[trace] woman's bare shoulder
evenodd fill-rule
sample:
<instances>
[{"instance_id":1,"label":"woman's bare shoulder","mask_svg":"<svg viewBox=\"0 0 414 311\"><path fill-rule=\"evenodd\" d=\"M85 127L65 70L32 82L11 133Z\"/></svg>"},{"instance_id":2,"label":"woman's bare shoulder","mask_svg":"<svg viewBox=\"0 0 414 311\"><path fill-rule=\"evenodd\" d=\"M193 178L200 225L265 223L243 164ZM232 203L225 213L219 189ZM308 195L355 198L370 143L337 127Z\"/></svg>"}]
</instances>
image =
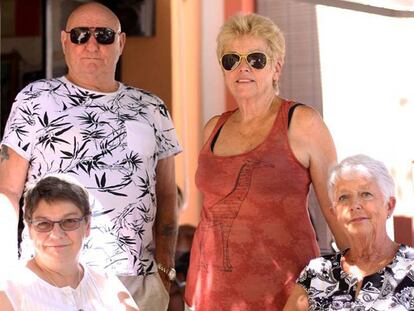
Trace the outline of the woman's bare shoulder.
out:
<instances>
[{"instance_id":1,"label":"woman's bare shoulder","mask_svg":"<svg viewBox=\"0 0 414 311\"><path fill-rule=\"evenodd\" d=\"M323 123L322 117L318 111L311 107L306 105L299 105L295 110L292 122L296 123L296 125L309 125L315 122L319 122Z\"/></svg>"},{"instance_id":2,"label":"woman's bare shoulder","mask_svg":"<svg viewBox=\"0 0 414 311\"><path fill-rule=\"evenodd\" d=\"M205 143L207 141L215 127L220 117L220 115L217 115L213 117L205 124L203 134L203 143Z\"/></svg>"},{"instance_id":3,"label":"woman's bare shoulder","mask_svg":"<svg viewBox=\"0 0 414 311\"><path fill-rule=\"evenodd\" d=\"M301 105L296 108L293 115L289 128L289 135L294 136L301 137L308 140L308 137L315 137L324 136L328 130L319 112L313 108L309 106Z\"/></svg>"},{"instance_id":4,"label":"woman's bare shoulder","mask_svg":"<svg viewBox=\"0 0 414 311\"><path fill-rule=\"evenodd\" d=\"M321 156L332 159L336 158L334 144L328 128L327 127L318 111L311 107L307 106L298 106L294 113L289 128L289 141L295 155L298 159L305 167L309 167L311 162L318 159Z\"/></svg>"}]
</instances>

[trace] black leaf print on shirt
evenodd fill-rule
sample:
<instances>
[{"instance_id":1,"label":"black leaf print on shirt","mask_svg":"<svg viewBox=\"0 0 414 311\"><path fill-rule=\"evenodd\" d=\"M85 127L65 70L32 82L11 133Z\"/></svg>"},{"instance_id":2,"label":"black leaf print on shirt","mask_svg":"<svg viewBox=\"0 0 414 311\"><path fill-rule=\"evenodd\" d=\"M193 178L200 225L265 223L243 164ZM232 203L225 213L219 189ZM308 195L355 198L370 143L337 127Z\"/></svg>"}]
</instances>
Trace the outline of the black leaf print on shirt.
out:
<instances>
[{"instance_id":1,"label":"black leaf print on shirt","mask_svg":"<svg viewBox=\"0 0 414 311\"><path fill-rule=\"evenodd\" d=\"M62 159L69 159L67 160L74 159L83 158L86 154L88 151L88 149L85 149L87 144L87 141L83 142L83 144L79 146L76 136L74 136L73 143L73 148L72 152L61 150L61 153L65 156L61 156Z\"/></svg>"},{"instance_id":2,"label":"black leaf print on shirt","mask_svg":"<svg viewBox=\"0 0 414 311\"><path fill-rule=\"evenodd\" d=\"M80 120L82 120L84 121L80 123L88 126L85 127L87 128L93 127L96 128L107 124L109 123L105 121L101 121L98 115L98 113L94 112L86 112L86 113L80 116L79 117Z\"/></svg>"},{"instance_id":3,"label":"black leaf print on shirt","mask_svg":"<svg viewBox=\"0 0 414 311\"><path fill-rule=\"evenodd\" d=\"M119 196L128 196L124 193L120 192L123 188L127 186L130 182L113 185L106 185L106 177L105 172L100 178L96 173L95 176L95 180L97 187L98 188L91 188L89 189L94 189L100 192L108 192L114 195Z\"/></svg>"},{"instance_id":4,"label":"black leaf print on shirt","mask_svg":"<svg viewBox=\"0 0 414 311\"><path fill-rule=\"evenodd\" d=\"M130 152L130 153L126 155L126 156L120 163L120 165L125 166L126 166L132 171L136 171L140 168L143 161L140 157L138 153L136 153Z\"/></svg>"},{"instance_id":5,"label":"black leaf print on shirt","mask_svg":"<svg viewBox=\"0 0 414 311\"><path fill-rule=\"evenodd\" d=\"M96 176L95 174L95 178L96 184L97 184L99 188L101 188L105 187L106 181L106 173L104 173L100 179L97 174Z\"/></svg>"},{"instance_id":6,"label":"black leaf print on shirt","mask_svg":"<svg viewBox=\"0 0 414 311\"><path fill-rule=\"evenodd\" d=\"M33 126L35 123L35 118L39 116L40 115L36 112L35 112L39 107L39 105L38 104L34 104L29 108L28 106L20 107L19 109L21 113L23 119L27 125Z\"/></svg>"},{"instance_id":7,"label":"black leaf print on shirt","mask_svg":"<svg viewBox=\"0 0 414 311\"><path fill-rule=\"evenodd\" d=\"M13 130L16 134L20 141L21 140L24 138L21 136L28 136L26 135L30 132L25 129L26 126L24 125L18 125L17 123L11 126L11 130Z\"/></svg>"},{"instance_id":8,"label":"black leaf print on shirt","mask_svg":"<svg viewBox=\"0 0 414 311\"><path fill-rule=\"evenodd\" d=\"M82 138L86 141L93 141L105 138L107 136L105 130L84 130L80 132L82 136Z\"/></svg>"},{"instance_id":9,"label":"black leaf print on shirt","mask_svg":"<svg viewBox=\"0 0 414 311\"><path fill-rule=\"evenodd\" d=\"M74 106L81 106L91 100L100 98L104 96L105 95L100 94L88 93L90 92L84 90L78 89L78 91L74 94L68 94L67 98L68 97L71 101L71 104Z\"/></svg>"},{"instance_id":10,"label":"black leaf print on shirt","mask_svg":"<svg viewBox=\"0 0 414 311\"><path fill-rule=\"evenodd\" d=\"M148 194L150 194L150 186L151 188L149 177L147 172L145 178L139 176L139 180L142 182L138 186L142 192L142 194L137 198L141 198L147 195Z\"/></svg>"},{"instance_id":11,"label":"black leaf print on shirt","mask_svg":"<svg viewBox=\"0 0 414 311\"><path fill-rule=\"evenodd\" d=\"M73 126L69 122L65 122L59 123L65 116L58 117L50 122L46 111L42 119L39 116L39 121L44 128L42 130L43 135L39 137L39 144L45 148L50 147L55 152L55 148L54 144L60 143L69 144L69 142L59 137L64 133L71 129Z\"/></svg>"},{"instance_id":12,"label":"black leaf print on shirt","mask_svg":"<svg viewBox=\"0 0 414 311\"><path fill-rule=\"evenodd\" d=\"M160 104L156 105L157 109L159 110L161 115L165 117L168 117L168 114L166 106L163 104Z\"/></svg>"}]
</instances>

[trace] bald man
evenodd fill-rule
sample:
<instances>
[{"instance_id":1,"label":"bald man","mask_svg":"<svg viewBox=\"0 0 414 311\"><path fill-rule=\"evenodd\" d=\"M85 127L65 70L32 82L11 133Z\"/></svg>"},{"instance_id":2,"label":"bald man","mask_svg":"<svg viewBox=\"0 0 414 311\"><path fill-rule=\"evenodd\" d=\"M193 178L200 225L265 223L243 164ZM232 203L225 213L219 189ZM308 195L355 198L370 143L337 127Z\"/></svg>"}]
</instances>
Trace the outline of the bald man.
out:
<instances>
[{"instance_id":1,"label":"bald man","mask_svg":"<svg viewBox=\"0 0 414 311\"><path fill-rule=\"evenodd\" d=\"M17 96L8 120L1 146L0 163L0 227L16 232L19 213L19 200L27 186L49 173L65 173L78 179L90 192L92 203L92 222L90 238L85 243L82 259L86 264L120 276L135 298L141 310L167 310L169 283L174 279L174 249L177 231L176 189L174 167L174 156L181 151L170 116L163 102L157 97L147 92L123 84L115 80L115 68L124 47L126 39L117 17L106 7L97 3L87 3L75 9L68 18L66 28L61 31L61 42L68 70L67 75L53 79L36 81L24 88ZM21 248L23 258L31 257L32 251L30 239L24 230ZM50 252L51 256L60 249L51 247L57 238L51 233L45 235L44 245ZM17 256L15 242L10 238L8 255ZM150 247L153 243L153 227L155 231L156 255L151 254ZM0 232L3 237L12 235L8 232Z\"/></svg>"}]
</instances>

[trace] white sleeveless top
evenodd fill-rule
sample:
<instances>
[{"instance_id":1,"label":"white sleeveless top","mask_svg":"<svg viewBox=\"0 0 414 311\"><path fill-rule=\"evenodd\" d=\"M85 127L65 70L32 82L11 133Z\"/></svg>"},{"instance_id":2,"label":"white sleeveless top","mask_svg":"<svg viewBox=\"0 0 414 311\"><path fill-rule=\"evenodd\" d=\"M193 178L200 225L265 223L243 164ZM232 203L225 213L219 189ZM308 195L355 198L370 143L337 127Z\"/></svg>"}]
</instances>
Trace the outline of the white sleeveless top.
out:
<instances>
[{"instance_id":1,"label":"white sleeveless top","mask_svg":"<svg viewBox=\"0 0 414 311\"><path fill-rule=\"evenodd\" d=\"M0 284L0 290L4 291L9 299L15 311L24 311L28 310L33 311L74 311L105 310L124 310L125 308L119 301L117 295L121 291L129 293L116 276L112 276L95 272L84 265L84 275L80 283L76 289L69 287L60 288L53 286L37 276L34 272L27 268L24 263L20 263L10 271L5 278L1 277Z\"/></svg>"}]
</instances>

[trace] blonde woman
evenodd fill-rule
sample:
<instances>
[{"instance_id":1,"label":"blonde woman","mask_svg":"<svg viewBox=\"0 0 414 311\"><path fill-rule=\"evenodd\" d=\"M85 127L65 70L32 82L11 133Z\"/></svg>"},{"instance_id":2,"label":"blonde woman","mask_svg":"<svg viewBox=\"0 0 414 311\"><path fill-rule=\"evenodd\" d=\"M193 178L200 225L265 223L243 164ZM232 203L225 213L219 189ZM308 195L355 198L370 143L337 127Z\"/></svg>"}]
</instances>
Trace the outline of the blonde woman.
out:
<instances>
[{"instance_id":1,"label":"blonde woman","mask_svg":"<svg viewBox=\"0 0 414 311\"><path fill-rule=\"evenodd\" d=\"M256 14L234 16L223 25L217 39L217 54L227 86L237 103L237 109L212 118L205 127L205 141L200 153L196 178L197 185L204 197L201 219L193 241L190 266L186 289L186 303L196 311L223 310L281 310L294 284L295 278L309 260L319 255L319 249L307 209L309 187L312 183L325 216L340 245L346 244L329 211L329 201L326 188L328 169L336 163L336 151L329 132L318 113L308 106L297 104L278 96L278 81L282 71L285 53L284 37L276 25L269 19Z\"/></svg>"}]
</instances>

